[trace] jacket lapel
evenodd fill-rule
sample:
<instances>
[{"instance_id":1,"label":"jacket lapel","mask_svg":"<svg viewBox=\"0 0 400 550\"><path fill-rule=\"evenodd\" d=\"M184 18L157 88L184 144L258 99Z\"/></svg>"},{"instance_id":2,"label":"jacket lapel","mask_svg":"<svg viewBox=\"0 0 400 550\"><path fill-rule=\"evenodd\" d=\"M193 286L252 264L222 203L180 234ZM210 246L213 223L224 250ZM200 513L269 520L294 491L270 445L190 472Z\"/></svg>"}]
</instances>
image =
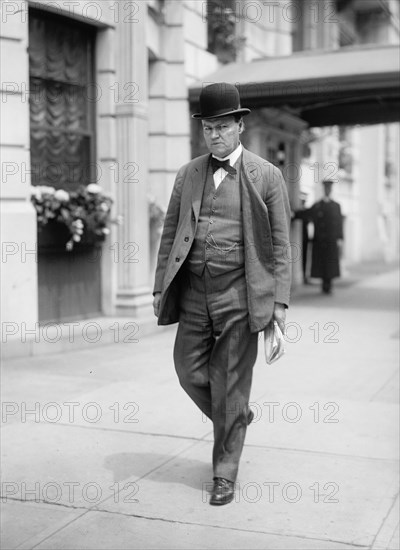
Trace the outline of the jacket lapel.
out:
<instances>
[{"instance_id":1,"label":"jacket lapel","mask_svg":"<svg viewBox=\"0 0 400 550\"><path fill-rule=\"evenodd\" d=\"M206 155L200 159L201 161L198 166L195 167L192 174L192 207L196 222L197 222L199 215L203 193L207 176L207 170L208 168L210 155Z\"/></svg>"},{"instance_id":2,"label":"jacket lapel","mask_svg":"<svg viewBox=\"0 0 400 550\"><path fill-rule=\"evenodd\" d=\"M262 191L263 187L262 182L262 166L255 162L250 159L247 149L243 148L242 159L242 177L243 183L247 186L249 193L254 195L257 190L261 200L262 198Z\"/></svg>"}]
</instances>

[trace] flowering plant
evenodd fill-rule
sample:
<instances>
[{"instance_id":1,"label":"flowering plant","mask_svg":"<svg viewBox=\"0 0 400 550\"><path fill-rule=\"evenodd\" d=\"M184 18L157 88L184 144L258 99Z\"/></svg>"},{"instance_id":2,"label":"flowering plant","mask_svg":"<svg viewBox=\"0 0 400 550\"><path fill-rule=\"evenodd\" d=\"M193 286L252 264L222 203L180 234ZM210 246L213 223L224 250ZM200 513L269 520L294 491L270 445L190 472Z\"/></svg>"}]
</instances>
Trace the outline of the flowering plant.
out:
<instances>
[{"instance_id":1,"label":"flowering plant","mask_svg":"<svg viewBox=\"0 0 400 550\"><path fill-rule=\"evenodd\" d=\"M164 223L166 212L158 203L153 196L148 196L148 205L150 228L157 232L161 231Z\"/></svg>"},{"instance_id":2,"label":"flowering plant","mask_svg":"<svg viewBox=\"0 0 400 550\"><path fill-rule=\"evenodd\" d=\"M239 36L236 31L236 24L243 16L237 8L231 7L227 7L225 0L215 0L208 4L208 11L207 15L209 32L208 37L208 50L216 55L219 61L224 64L236 61L237 53L245 46L246 38L243 36Z\"/></svg>"},{"instance_id":3,"label":"flowering plant","mask_svg":"<svg viewBox=\"0 0 400 550\"><path fill-rule=\"evenodd\" d=\"M67 251L73 250L74 243L80 242L85 231L90 232L101 239L110 232L109 223L120 223L120 220L111 219L111 207L113 200L108 194L104 193L99 185L90 183L87 187L81 186L76 191L68 192L62 189L55 190L55 188L46 186L31 186L31 200L36 210L39 228L43 227L51 220L64 224L69 230L70 238L66 244Z\"/></svg>"}]
</instances>

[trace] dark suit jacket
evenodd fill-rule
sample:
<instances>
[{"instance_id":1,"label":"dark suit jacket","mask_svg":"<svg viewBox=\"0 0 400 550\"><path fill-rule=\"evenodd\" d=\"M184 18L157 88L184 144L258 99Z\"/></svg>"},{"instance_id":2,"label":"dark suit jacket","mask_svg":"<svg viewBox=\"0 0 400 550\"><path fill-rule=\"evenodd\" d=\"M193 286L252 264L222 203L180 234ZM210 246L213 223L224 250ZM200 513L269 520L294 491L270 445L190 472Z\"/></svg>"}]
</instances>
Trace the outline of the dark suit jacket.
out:
<instances>
[{"instance_id":1,"label":"dark suit jacket","mask_svg":"<svg viewBox=\"0 0 400 550\"><path fill-rule=\"evenodd\" d=\"M241 193L245 258L245 271L247 286L250 330L256 332L263 330L272 318L274 302L289 304L291 272L289 232L290 210L286 187L280 171L271 163L243 148L241 168ZM167 212L158 257L158 261L155 278L154 292L162 292L161 298L158 324L163 325L179 322L179 296L180 270L191 248L196 230L210 155L209 153L194 159L179 170L175 182Z\"/></svg>"}]
</instances>

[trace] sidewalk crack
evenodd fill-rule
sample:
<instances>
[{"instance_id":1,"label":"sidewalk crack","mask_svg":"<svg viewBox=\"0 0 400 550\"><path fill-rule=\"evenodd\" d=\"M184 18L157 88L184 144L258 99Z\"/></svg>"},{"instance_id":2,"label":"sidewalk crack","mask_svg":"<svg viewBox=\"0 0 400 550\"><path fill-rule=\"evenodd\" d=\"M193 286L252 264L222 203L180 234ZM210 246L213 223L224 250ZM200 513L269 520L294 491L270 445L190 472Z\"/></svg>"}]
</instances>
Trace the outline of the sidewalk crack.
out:
<instances>
[{"instance_id":1,"label":"sidewalk crack","mask_svg":"<svg viewBox=\"0 0 400 550\"><path fill-rule=\"evenodd\" d=\"M383 528L385 523L394 507L395 507L397 501L399 497L399 492L398 492L393 499L393 500L387 512L387 513L382 520L381 524L376 534L373 539L372 543L371 543L370 547L372 550L374 546L379 535ZM393 534L392 537L393 539Z\"/></svg>"},{"instance_id":2,"label":"sidewalk crack","mask_svg":"<svg viewBox=\"0 0 400 550\"><path fill-rule=\"evenodd\" d=\"M25 500L9 497L9 500L24 502L31 502L53 506L59 506L70 509L84 510L85 513L73 519L65 525L33 546L32 550L61 531L65 529L85 515L95 512L104 513L129 518L135 518L140 520L157 521L172 524L199 527L205 527L230 531L234 531L244 533L251 533L265 535L269 535L288 538L295 538L303 540L310 540L324 542L328 542L359 549L370 549L372 545L361 544L352 542L329 538L324 538L304 535L297 533L292 533L286 534L273 531L268 531L256 529L245 529L236 527L197 522L174 520L161 517L156 517L129 513L101 508L96 505L89 508L61 503L57 503L44 500Z\"/></svg>"}]
</instances>

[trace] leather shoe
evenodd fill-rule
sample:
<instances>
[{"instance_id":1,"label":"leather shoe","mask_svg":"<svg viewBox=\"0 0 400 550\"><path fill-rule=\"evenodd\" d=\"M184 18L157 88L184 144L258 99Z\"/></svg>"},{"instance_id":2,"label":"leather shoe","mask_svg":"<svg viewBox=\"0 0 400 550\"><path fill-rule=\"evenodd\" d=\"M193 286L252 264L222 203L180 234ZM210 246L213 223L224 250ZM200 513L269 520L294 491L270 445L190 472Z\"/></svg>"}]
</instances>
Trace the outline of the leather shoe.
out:
<instances>
[{"instance_id":1,"label":"leather shoe","mask_svg":"<svg viewBox=\"0 0 400 550\"><path fill-rule=\"evenodd\" d=\"M210 505L224 505L232 501L234 497L234 482L228 480L224 478L216 477L215 476L213 489L210 501Z\"/></svg>"}]
</instances>

